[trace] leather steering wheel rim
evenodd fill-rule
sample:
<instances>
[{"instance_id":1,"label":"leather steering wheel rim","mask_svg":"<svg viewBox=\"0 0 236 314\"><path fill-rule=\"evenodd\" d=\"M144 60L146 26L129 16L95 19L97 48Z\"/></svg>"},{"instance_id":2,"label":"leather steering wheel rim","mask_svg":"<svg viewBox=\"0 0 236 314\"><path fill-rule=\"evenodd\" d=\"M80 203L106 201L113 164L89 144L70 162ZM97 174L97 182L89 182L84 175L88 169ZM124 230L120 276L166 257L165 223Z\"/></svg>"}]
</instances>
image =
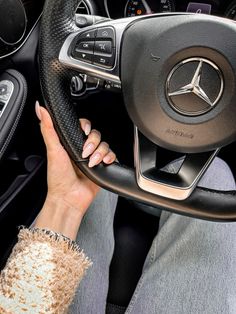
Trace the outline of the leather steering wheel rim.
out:
<instances>
[{"instance_id":1,"label":"leather steering wheel rim","mask_svg":"<svg viewBox=\"0 0 236 314\"><path fill-rule=\"evenodd\" d=\"M70 88L71 72L59 62L58 58L62 45L68 36L77 30L75 23L75 13L79 0L46 0L41 23L40 46L39 52L40 72L40 76L42 91L46 106L52 117L55 127L64 146L72 159L81 170L92 180L101 186L109 190L131 199L132 199L183 215L209 220L227 222L232 221L236 221L236 194L234 191L228 192L216 191L198 187L193 192L188 198L182 201L178 201L162 197L145 191L139 188L137 184L134 169L128 168L117 163L109 166L100 165L91 170L88 166L88 162L81 157L82 150L85 139L79 123L79 120L70 98Z\"/></svg>"}]
</instances>

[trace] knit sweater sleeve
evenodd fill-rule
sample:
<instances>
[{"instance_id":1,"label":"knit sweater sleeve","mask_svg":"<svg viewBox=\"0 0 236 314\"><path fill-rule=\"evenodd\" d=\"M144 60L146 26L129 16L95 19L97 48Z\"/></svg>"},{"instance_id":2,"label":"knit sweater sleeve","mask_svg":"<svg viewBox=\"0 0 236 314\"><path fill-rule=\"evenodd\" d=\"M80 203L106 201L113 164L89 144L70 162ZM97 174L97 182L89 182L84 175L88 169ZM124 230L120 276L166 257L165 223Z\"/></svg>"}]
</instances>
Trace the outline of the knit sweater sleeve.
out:
<instances>
[{"instance_id":1,"label":"knit sweater sleeve","mask_svg":"<svg viewBox=\"0 0 236 314\"><path fill-rule=\"evenodd\" d=\"M5 267L0 274L0 313L4 314L8 313L13 314L29 313L42 314L57 314L65 313L73 299L76 289L86 270L92 264L89 260L76 244L57 234L40 229L22 229L19 234L18 238L18 242L13 249L12 253Z\"/></svg>"}]
</instances>

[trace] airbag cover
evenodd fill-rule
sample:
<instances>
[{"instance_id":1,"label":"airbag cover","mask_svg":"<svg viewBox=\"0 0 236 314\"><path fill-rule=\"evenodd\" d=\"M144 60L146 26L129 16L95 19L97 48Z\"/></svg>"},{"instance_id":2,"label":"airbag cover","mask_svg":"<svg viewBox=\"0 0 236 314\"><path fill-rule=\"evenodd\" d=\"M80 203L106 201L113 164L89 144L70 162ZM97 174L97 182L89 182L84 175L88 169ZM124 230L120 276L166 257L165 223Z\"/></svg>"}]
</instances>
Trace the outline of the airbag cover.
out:
<instances>
[{"instance_id":1,"label":"airbag cover","mask_svg":"<svg viewBox=\"0 0 236 314\"><path fill-rule=\"evenodd\" d=\"M187 153L209 151L228 144L234 141L236 137L236 88L235 84L236 62L235 54L236 48L236 24L226 19L200 15L173 15L169 16L155 16L135 21L124 32L121 54L121 77L125 103L129 114L134 123L145 136L158 145L171 150ZM170 95L177 90L177 95ZM182 91L186 86L188 90Z\"/></svg>"}]
</instances>

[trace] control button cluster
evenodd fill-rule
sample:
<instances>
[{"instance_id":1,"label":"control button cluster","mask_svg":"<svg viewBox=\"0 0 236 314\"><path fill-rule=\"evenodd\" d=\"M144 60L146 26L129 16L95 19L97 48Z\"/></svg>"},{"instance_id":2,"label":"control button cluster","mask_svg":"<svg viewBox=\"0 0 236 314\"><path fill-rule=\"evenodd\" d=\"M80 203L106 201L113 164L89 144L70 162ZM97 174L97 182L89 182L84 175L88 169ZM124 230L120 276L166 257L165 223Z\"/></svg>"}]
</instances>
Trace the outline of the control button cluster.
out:
<instances>
[{"instance_id":1,"label":"control button cluster","mask_svg":"<svg viewBox=\"0 0 236 314\"><path fill-rule=\"evenodd\" d=\"M116 52L115 45L115 33L113 27L103 27L97 28L92 30L86 31L80 34L76 38L74 49L73 48L72 56L77 59L91 64L95 64L102 67L109 68L113 68L114 64Z\"/></svg>"}]
</instances>

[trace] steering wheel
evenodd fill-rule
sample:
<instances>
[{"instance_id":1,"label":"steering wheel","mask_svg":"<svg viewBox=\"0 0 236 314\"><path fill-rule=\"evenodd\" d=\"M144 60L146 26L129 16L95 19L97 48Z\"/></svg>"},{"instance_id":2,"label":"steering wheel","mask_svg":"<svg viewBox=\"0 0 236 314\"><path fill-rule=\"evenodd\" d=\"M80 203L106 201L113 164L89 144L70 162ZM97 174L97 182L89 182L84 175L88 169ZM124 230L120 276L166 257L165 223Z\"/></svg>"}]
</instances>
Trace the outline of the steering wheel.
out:
<instances>
[{"instance_id":1,"label":"steering wheel","mask_svg":"<svg viewBox=\"0 0 236 314\"><path fill-rule=\"evenodd\" d=\"M45 103L51 115L60 138L70 156L85 175L101 186L118 194L144 203L180 214L215 221L236 221L236 196L234 191L224 192L197 187L198 182L209 166L221 147L225 146L233 142L236 136L236 60L235 56L236 46L236 23L223 18L202 15L178 13L154 15L114 20L104 20L84 28L76 27L75 13L79 0L46 0L41 23L40 48L39 52L40 62L40 76ZM71 76L78 72L86 74L86 78L101 86L122 90L126 107L135 129L135 143L134 147L135 169L117 163L107 166L101 164L93 169L88 168L88 161L80 157L85 139L71 98L70 89ZM166 173L155 168L158 155L158 147L184 153L186 157L177 174Z\"/></svg>"}]
</instances>

